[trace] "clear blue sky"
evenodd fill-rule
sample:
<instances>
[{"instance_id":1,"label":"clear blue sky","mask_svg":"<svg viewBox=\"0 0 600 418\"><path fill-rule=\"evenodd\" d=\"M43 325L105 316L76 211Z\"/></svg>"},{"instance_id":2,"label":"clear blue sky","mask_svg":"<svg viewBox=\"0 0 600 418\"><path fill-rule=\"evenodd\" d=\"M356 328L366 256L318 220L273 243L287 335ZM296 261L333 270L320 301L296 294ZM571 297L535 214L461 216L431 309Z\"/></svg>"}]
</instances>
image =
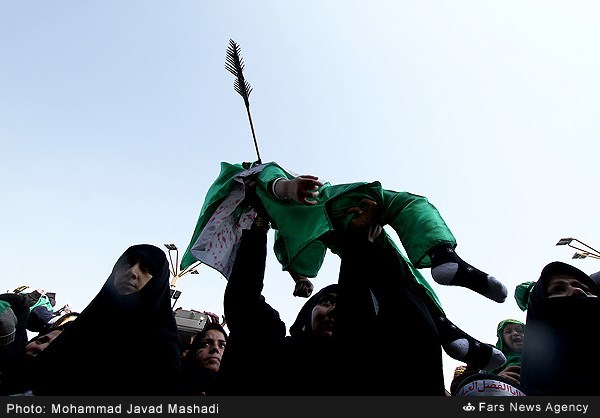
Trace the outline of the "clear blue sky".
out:
<instances>
[{"instance_id":1,"label":"clear blue sky","mask_svg":"<svg viewBox=\"0 0 600 418\"><path fill-rule=\"evenodd\" d=\"M107 278L117 257L134 243L188 245L206 191L218 173L220 161L252 161L256 158L244 107L223 64L229 37L239 42L246 65L245 76L255 89L249 99L263 161L275 161L298 173L313 174L333 183L380 180L385 187L425 195L437 207L459 241L457 252L470 263L502 280L510 290L508 301L500 305L465 289L433 284L450 319L484 342L495 343L496 324L504 318L526 319L511 297L517 283L536 279L545 263L557 260L572 263L589 274L600 270L600 260L571 260L572 250L554 245L562 236L572 236L599 248L597 168L599 146L600 62L597 52L599 7L596 2L532 1L230 1L105 1L2 2L0 8L0 183L2 187L0 258L4 265L2 284L6 291L23 284L58 292L58 302L82 310ZM221 313L225 279L204 265L198 275L182 277L177 286L183 293L177 306ZM292 281L270 254L265 293L289 326L305 299L292 298ZM338 260L330 253L320 276L314 281L317 289L337 279ZM447 384L457 362L445 357Z\"/></svg>"}]
</instances>

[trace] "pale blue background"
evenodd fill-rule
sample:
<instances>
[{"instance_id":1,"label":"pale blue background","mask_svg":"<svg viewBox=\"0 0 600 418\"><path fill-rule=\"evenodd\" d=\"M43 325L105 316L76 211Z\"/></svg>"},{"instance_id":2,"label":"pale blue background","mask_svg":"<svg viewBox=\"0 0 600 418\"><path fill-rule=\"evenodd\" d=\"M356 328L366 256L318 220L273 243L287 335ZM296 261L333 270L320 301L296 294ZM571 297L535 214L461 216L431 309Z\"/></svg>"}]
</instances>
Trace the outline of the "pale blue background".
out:
<instances>
[{"instance_id":1,"label":"pale blue background","mask_svg":"<svg viewBox=\"0 0 600 418\"><path fill-rule=\"evenodd\" d=\"M536 279L543 266L553 260L570 262L590 274L600 269L599 260L571 260L572 250L554 245L562 236L572 236L599 247L597 173L600 101L598 4L591 1L254 1L4 1L0 2L0 185L2 190L0 255L4 291L25 284L57 292L58 306L68 303L80 311L95 296L121 252L134 243L188 245L205 193L218 173L220 161L238 162L256 159L243 101L233 90L233 77L223 68L229 37L240 43L246 64L245 75L254 88L250 102L263 161L275 161L298 173L313 174L333 183L379 180L388 188L425 195L438 208L459 241L457 252L467 261L501 279L509 289L509 299L501 305L461 288L434 286L450 318L478 338L494 344L496 324L504 318L526 319L511 297L517 283ZM222 313L223 278L204 265L197 276L184 276L176 287L183 292L177 306ZM270 254L265 294L290 326L304 299L292 298L292 281ZM337 257L330 255L315 288L337 280ZM458 362L445 357L447 386Z\"/></svg>"}]
</instances>

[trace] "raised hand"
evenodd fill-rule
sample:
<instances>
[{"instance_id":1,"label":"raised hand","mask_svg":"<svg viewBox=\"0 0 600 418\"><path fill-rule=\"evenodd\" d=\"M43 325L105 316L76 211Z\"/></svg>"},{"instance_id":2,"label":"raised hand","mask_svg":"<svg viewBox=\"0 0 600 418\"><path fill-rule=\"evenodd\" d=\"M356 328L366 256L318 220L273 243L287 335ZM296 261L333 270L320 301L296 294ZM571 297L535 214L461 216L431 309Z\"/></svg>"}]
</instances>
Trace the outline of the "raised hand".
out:
<instances>
[{"instance_id":1,"label":"raised hand","mask_svg":"<svg viewBox=\"0 0 600 418\"><path fill-rule=\"evenodd\" d=\"M367 239L372 242L380 235L384 228L379 223L377 207L377 202L369 199L362 199L357 206L351 207L346 211L346 214L354 214L349 226L355 230L355 232L362 231L366 234Z\"/></svg>"},{"instance_id":2,"label":"raised hand","mask_svg":"<svg viewBox=\"0 0 600 418\"><path fill-rule=\"evenodd\" d=\"M301 175L291 180L285 179L278 180L275 184L274 191L277 196L283 199L288 198L305 205L314 205L318 203L315 199L319 195L318 188L324 184L318 180L318 177L310 175Z\"/></svg>"},{"instance_id":3,"label":"raised hand","mask_svg":"<svg viewBox=\"0 0 600 418\"><path fill-rule=\"evenodd\" d=\"M314 287L311 281L306 277L300 275L292 271L289 272L292 277L295 283L295 287L293 293L294 296L308 298L312 294Z\"/></svg>"},{"instance_id":4,"label":"raised hand","mask_svg":"<svg viewBox=\"0 0 600 418\"><path fill-rule=\"evenodd\" d=\"M521 366L510 366L501 371L499 373L498 371L498 376L504 377L506 379L512 382L513 384L520 385L520 380Z\"/></svg>"},{"instance_id":5,"label":"raised hand","mask_svg":"<svg viewBox=\"0 0 600 418\"><path fill-rule=\"evenodd\" d=\"M219 324L219 316L215 313L207 311L202 312L208 317L208 322L215 323Z\"/></svg>"}]
</instances>

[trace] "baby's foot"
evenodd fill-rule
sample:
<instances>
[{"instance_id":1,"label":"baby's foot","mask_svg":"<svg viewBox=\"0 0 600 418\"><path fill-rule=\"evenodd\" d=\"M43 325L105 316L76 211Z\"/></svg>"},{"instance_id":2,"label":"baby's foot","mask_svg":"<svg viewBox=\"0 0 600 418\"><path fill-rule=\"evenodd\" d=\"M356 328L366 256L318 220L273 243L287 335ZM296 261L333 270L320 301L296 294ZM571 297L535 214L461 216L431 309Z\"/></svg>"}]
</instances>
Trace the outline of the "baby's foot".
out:
<instances>
[{"instance_id":1,"label":"baby's foot","mask_svg":"<svg viewBox=\"0 0 600 418\"><path fill-rule=\"evenodd\" d=\"M499 281L494 277L473 267L461 259L450 246L445 246L436 248L431 255L432 264L431 275L434 280L438 283L444 285L458 286L468 288L490 299L500 303L505 301L507 294L507 288Z\"/></svg>"},{"instance_id":2,"label":"baby's foot","mask_svg":"<svg viewBox=\"0 0 600 418\"><path fill-rule=\"evenodd\" d=\"M493 370L505 364L506 358L504 354L494 346L480 342L457 327L445 317L440 317L437 324L440 335L442 339L442 346L444 350L450 357L486 371Z\"/></svg>"}]
</instances>

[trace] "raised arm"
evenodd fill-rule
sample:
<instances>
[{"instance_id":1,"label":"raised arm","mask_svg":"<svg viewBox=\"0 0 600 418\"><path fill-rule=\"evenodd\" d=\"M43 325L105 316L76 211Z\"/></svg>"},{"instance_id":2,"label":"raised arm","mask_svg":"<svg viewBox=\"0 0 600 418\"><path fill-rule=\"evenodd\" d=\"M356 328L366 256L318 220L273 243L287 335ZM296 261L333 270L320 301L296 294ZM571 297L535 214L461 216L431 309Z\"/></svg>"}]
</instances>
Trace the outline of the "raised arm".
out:
<instances>
[{"instance_id":1,"label":"raised arm","mask_svg":"<svg viewBox=\"0 0 600 418\"><path fill-rule=\"evenodd\" d=\"M254 226L249 230L244 230L233 268L224 293L224 314L232 334L252 329L257 323L261 324L261 328L267 327L271 332L282 338L285 334L285 325L281 320L278 312L267 303L262 295L266 258L267 229L262 226L256 226L256 221Z\"/></svg>"}]
</instances>

